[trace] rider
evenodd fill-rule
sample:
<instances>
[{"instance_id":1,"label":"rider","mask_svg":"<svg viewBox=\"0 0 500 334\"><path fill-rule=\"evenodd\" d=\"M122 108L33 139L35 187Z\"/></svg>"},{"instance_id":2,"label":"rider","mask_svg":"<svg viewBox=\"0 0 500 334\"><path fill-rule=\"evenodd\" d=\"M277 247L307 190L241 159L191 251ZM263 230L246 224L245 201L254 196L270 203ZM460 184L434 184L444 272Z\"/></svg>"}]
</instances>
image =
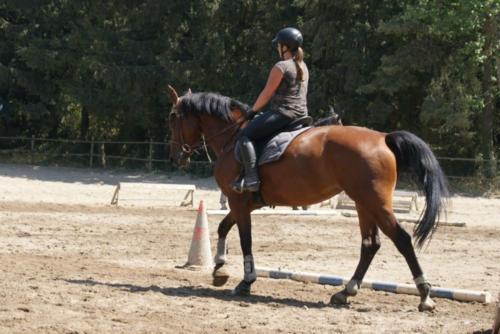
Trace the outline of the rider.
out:
<instances>
[{"instance_id":1,"label":"rider","mask_svg":"<svg viewBox=\"0 0 500 334\"><path fill-rule=\"evenodd\" d=\"M269 110L257 117L253 118L240 133L237 143L244 169L244 178L233 182L233 189L238 192L248 191L255 192L259 190L260 182L257 171L256 160L256 153L252 141L268 136L279 131L294 120L307 115L307 96L309 74L307 67L303 60L303 51L301 47L303 40L302 34L295 28L290 27L280 30L272 41L277 50L281 60L275 64L270 73L266 84L247 116L250 118L270 101Z\"/></svg>"}]
</instances>

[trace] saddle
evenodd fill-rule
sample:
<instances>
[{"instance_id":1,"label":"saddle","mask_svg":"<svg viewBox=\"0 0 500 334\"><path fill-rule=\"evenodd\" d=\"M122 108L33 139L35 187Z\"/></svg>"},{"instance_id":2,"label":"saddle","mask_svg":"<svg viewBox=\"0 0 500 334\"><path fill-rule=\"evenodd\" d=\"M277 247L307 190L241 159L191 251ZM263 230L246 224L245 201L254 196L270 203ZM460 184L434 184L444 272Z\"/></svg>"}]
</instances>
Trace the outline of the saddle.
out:
<instances>
[{"instance_id":1,"label":"saddle","mask_svg":"<svg viewBox=\"0 0 500 334\"><path fill-rule=\"evenodd\" d=\"M282 155L292 140L302 133L313 127L342 124L337 114L333 114L328 117L323 118L316 122L309 116L302 117L293 121L278 133L266 138L261 139L254 142L254 147L256 151L258 166L278 160ZM252 192L254 205L259 208L267 205L260 192ZM237 161L241 163L239 155L239 147L237 144L234 151L234 156Z\"/></svg>"},{"instance_id":2,"label":"saddle","mask_svg":"<svg viewBox=\"0 0 500 334\"><path fill-rule=\"evenodd\" d=\"M255 141L253 142L257 157L257 165L261 165L275 161L279 159L293 139L303 132L311 128L313 120L310 116L304 116L293 121L278 133L272 135ZM239 156L239 148L237 145L234 151L237 162L241 162Z\"/></svg>"}]
</instances>

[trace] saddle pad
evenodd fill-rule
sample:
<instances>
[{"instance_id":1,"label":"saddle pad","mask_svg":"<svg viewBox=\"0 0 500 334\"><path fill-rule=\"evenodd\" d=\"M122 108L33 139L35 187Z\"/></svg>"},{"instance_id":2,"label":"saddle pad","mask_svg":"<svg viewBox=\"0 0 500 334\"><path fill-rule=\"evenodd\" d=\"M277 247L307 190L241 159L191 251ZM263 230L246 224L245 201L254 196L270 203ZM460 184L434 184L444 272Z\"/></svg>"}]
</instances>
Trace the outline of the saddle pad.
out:
<instances>
[{"instance_id":1,"label":"saddle pad","mask_svg":"<svg viewBox=\"0 0 500 334\"><path fill-rule=\"evenodd\" d=\"M273 162L279 159L293 139L302 133L306 131L312 127L305 127L297 130L286 132L281 132L276 135L267 141L257 141L254 145L257 153L258 159L258 166L268 163ZM241 162L240 157L239 150L239 146L236 146L235 153L235 157L238 162Z\"/></svg>"}]
</instances>

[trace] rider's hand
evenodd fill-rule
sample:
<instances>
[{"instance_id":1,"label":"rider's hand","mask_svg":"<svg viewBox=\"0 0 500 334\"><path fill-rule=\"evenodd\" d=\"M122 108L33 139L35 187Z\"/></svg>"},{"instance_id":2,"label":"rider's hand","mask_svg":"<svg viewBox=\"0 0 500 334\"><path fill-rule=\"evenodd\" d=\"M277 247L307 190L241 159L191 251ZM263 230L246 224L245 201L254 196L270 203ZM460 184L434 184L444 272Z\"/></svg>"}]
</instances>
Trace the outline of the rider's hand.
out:
<instances>
[{"instance_id":1,"label":"rider's hand","mask_svg":"<svg viewBox=\"0 0 500 334\"><path fill-rule=\"evenodd\" d=\"M253 119L253 118L256 114L253 110L252 108L249 108L245 110L244 115L247 120L249 120Z\"/></svg>"}]
</instances>

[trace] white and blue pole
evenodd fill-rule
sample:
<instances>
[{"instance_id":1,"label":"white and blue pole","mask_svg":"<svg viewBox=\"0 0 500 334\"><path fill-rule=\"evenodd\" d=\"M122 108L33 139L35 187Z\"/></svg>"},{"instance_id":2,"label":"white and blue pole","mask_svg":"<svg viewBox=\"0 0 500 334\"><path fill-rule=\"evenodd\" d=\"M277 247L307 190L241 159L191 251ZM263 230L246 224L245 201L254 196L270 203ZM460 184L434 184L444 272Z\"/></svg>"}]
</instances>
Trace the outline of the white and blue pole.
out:
<instances>
[{"instance_id":1,"label":"white and blue pole","mask_svg":"<svg viewBox=\"0 0 500 334\"><path fill-rule=\"evenodd\" d=\"M256 272L258 277L264 277L276 279L288 279L301 282L336 286L345 285L349 282L349 279L344 277L321 274L305 272L297 272L261 267L256 267ZM458 289L451 289L436 287L432 287L431 292L431 297L445 298L460 301L472 301L484 303L491 303L491 293L484 291L478 291ZM378 291L384 291L402 294L421 295L415 285L411 284L404 284L388 282L383 282L364 280L360 288L366 288Z\"/></svg>"}]
</instances>

